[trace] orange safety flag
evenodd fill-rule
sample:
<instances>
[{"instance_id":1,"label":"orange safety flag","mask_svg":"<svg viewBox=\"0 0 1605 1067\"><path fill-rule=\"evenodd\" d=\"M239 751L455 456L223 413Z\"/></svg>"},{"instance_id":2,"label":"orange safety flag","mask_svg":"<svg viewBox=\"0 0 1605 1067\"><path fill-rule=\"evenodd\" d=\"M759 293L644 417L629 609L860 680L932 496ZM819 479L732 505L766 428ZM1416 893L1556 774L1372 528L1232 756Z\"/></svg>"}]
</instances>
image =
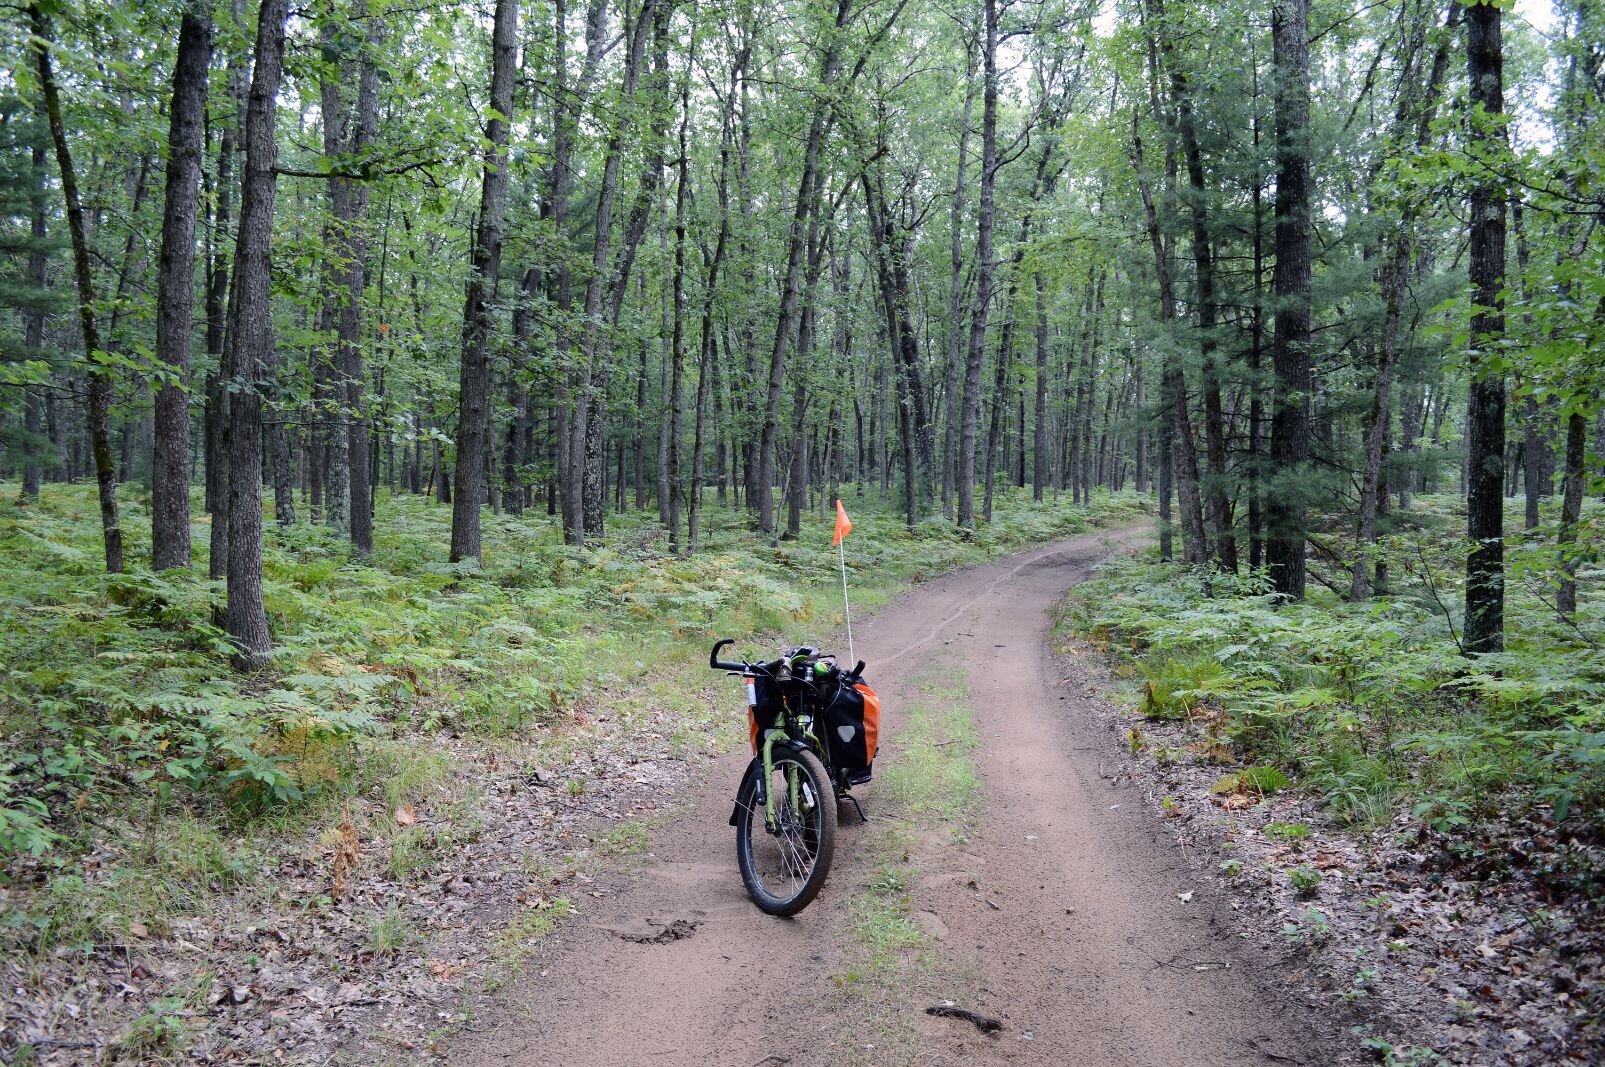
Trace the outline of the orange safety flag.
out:
<instances>
[{"instance_id":1,"label":"orange safety flag","mask_svg":"<svg viewBox=\"0 0 1605 1067\"><path fill-rule=\"evenodd\" d=\"M853 525L839 498L836 503L837 507L837 518L832 545L837 547L853 528Z\"/></svg>"}]
</instances>

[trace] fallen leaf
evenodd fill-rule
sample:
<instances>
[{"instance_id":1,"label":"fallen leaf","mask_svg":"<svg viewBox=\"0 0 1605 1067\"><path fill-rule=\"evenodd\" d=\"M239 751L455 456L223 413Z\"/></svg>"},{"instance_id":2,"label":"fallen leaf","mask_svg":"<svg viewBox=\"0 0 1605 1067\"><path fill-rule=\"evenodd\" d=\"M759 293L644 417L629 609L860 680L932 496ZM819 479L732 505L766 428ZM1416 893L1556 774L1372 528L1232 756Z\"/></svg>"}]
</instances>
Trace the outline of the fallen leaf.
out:
<instances>
[{"instance_id":1,"label":"fallen leaf","mask_svg":"<svg viewBox=\"0 0 1605 1067\"><path fill-rule=\"evenodd\" d=\"M399 807L394 816L396 824L403 827L413 826L418 823L413 804L409 802Z\"/></svg>"}]
</instances>

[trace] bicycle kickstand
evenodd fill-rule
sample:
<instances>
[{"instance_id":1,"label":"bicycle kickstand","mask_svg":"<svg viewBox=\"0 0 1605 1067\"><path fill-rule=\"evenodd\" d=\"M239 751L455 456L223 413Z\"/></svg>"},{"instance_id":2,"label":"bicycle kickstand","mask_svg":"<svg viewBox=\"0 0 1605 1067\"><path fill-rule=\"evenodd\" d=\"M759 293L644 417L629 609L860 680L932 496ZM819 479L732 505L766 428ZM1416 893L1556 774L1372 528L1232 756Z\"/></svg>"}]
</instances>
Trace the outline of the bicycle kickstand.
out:
<instances>
[{"instance_id":1,"label":"bicycle kickstand","mask_svg":"<svg viewBox=\"0 0 1605 1067\"><path fill-rule=\"evenodd\" d=\"M856 797L849 793L844 793L839 796L846 799L852 803L862 823L867 823L869 819L862 806Z\"/></svg>"}]
</instances>

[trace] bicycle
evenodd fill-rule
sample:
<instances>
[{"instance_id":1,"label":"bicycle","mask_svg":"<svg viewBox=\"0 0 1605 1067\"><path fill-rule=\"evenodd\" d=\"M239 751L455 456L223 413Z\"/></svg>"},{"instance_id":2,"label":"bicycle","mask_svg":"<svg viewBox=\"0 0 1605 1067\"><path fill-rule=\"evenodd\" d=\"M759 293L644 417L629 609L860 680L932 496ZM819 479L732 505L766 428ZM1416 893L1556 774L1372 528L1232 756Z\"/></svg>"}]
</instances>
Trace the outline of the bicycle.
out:
<instances>
[{"instance_id":1,"label":"bicycle","mask_svg":"<svg viewBox=\"0 0 1605 1067\"><path fill-rule=\"evenodd\" d=\"M810 647L786 649L778 659L764 663L720 661L719 652L735 640L726 638L712 646L709 667L742 678L746 685L752 758L740 784L730 822L736 829L737 860L747 892L762 911L779 916L794 916L815 899L826 880L834 852L837 823L835 806L824 799L850 800L862 821L868 820L850 788L869 781L878 737L879 700L862 680L863 660L850 671L842 671L835 658Z\"/></svg>"}]
</instances>

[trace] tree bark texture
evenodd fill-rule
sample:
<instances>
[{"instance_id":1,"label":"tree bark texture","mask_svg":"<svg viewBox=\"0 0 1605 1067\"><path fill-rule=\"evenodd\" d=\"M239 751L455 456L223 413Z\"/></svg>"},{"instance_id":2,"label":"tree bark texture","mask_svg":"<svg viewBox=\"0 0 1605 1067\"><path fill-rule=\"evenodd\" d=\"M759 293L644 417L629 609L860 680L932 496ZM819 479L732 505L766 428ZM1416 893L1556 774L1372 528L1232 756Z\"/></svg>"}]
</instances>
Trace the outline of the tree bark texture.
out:
<instances>
[{"instance_id":1,"label":"tree bark texture","mask_svg":"<svg viewBox=\"0 0 1605 1067\"><path fill-rule=\"evenodd\" d=\"M450 560L482 559L480 511L483 504L490 377L488 344L491 325L490 297L499 271L502 248L502 227L508 182L507 151L516 59L518 10L517 0L497 0L492 38L491 116L485 129L488 146L483 168L479 219L476 227L472 265L466 291L459 384L459 408L457 428L457 462L452 496L453 514Z\"/></svg>"},{"instance_id":2,"label":"tree bark texture","mask_svg":"<svg viewBox=\"0 0 1605 1067\"><path fill-rule=\"evenodd\" d=\"M957 523L961 529L974 530L975 524L974 500L976 452L982 388L981 376L994 279L993 242L997 148L998 72L997 68L998 14L996 0L984 0L982 45L983 79L982 158L980 168L977 219L976 268L977 281L969 335L960 426Z\"/></svg>"},{"instance_id":3,"label":"tree bark texture","mask_svg":"<svg viewBox=\"0 0 1605 1067\"><path fill-rule=\"evenodd\" d=\"M1567 419L1562 508L1557 544L1560 578L1556 593L1557 611L1564 620L1574 618L1577 608L1577 578L1578 560L1574 553L1586 480L1585 464L1587 421L1583 412L1573 411Z\"/></svg>"},{"instance_id":4,"label":"tree bark texture","mask_svg":"<svg viewBox=\"0 0 1605 1067\"><path fill-rule=\"evenodd\" d=\"M770 359L765 405L757 458L755 482L759 527L764 534L775 533L773 487L780 420L780 407L788 347L796 322L810 219L817 206L821 187L820 158L831 112L830 91L836 79L844 30L851 12L852 0L838 0L834 25L824 46L819 81L822 89L813 107L804 151L803 166L788 236L788 254Z\"/></svg>"},{"instance_id":5,"label":"tree bark texture","mask_svg":"<svg viewBox=\"0 0 1605 1067\"><path fill-rule=\"evenodd\" d=\"M110 413L112 389L111 372L100 363L101 343L95 311L91 258L81 200L65 128L61 102L50 54L54 43L50 23L36 0L28 5L35 64L65 200L79 308L79 319L87 368L88 420L103 536L107 573L121 573L124 568L122 536L116 492L116 470L110 442Z\"/></svg>"},{"instance_id":6,"label":"tree bark texture","mask_svg":"<svg viewBox=\"0 0 1605 1067\"><path fill-rule=\"evenodd\" d=\"M157 571L190 566L188 369L194 293L194 256L205 117L207 80L212 48L212 26L204 8L182 13L172 94L162 238L157 283L156 357L167 366L170 379L161 384L155 397L152 497L153 568Z\"/></svg>"},{"instance_id":7,"label":"tree bark texture","mask_svg":"<svg viewBox=\"0 0 1605 1067\"><path fill-rule=\"evenodd\" d=\"M252 76L243 131L245 154L224 377L230 397L224 434L229 455L226 629L235 646L234 663L242 671L265 665L272 649L263 595L262 554L263 543L262 464L264 395L270 390L276 362L271 310L271 234L276 192L274 121L283 65L288 0L264 0L260 5Z\"/></svg>"},{"instance_id":8,"label":"tree bark texture","mask_svg":"<svg viewBox=\"0 0 1605 1067\"><path fill-rule=\"evenodd\" d=\"M1469 655L1503 650L1504 610L1503 524L1505 461L1505 383L1502 374L1490 364L1504 333L1503 289L1505 280L1506 234L1506 194L1498 180L1487 171L1470 194L1469 273L1474 308L1470 323L1470 376L1467 418L1467 534L1472 546L1466 564L1464 648ZM1467 69L1474 148L1485 156L1495 153L1503 142L1503 131L1490 126L1503 120L1503 67L1501 10L1486 0L1467 8Z\"/></svg>"},{"instance_id":9,"label":"tree bark texture","mask_svg":"<svg viewBox=\"0 0 1605 1067\"><path fill-rule=\"evenodd\" d=\"M1276 385L1272 407L1270 458L1281 484L1266 493L1267 562L1274 589L1285 596L1302 600L1306 584L1304 487L1299 484L1310 453L1311 356L1312 181L1309 139L1310 132L1308 0L1276 0L1273 7L1273 62L1276 70L1275 127L1279 168L1275 201L1275 266L1271 285L1275 303L1272 356Z\"/></svg>"},{"instance_id":10,"label":"tree bark texture","mask_svg":"<svg viewBox=\"0 0 1605 1067\"><path fill-rule=\"evenodd\" d=\"M31 147L30 218L30 240L28 252L28 281L37 293L42 293L48 285L47 218L47 146L40 138ZM37 502L41 488L42 466L40 456L49 441L42 436L48 420L46 396L38 387L26 388L24 422L27 439L20 497ZM46 314L42 306L32 306L25 311L24 341L29 359L40 358L43 349Z\"/></svg>"}]
</instances>

